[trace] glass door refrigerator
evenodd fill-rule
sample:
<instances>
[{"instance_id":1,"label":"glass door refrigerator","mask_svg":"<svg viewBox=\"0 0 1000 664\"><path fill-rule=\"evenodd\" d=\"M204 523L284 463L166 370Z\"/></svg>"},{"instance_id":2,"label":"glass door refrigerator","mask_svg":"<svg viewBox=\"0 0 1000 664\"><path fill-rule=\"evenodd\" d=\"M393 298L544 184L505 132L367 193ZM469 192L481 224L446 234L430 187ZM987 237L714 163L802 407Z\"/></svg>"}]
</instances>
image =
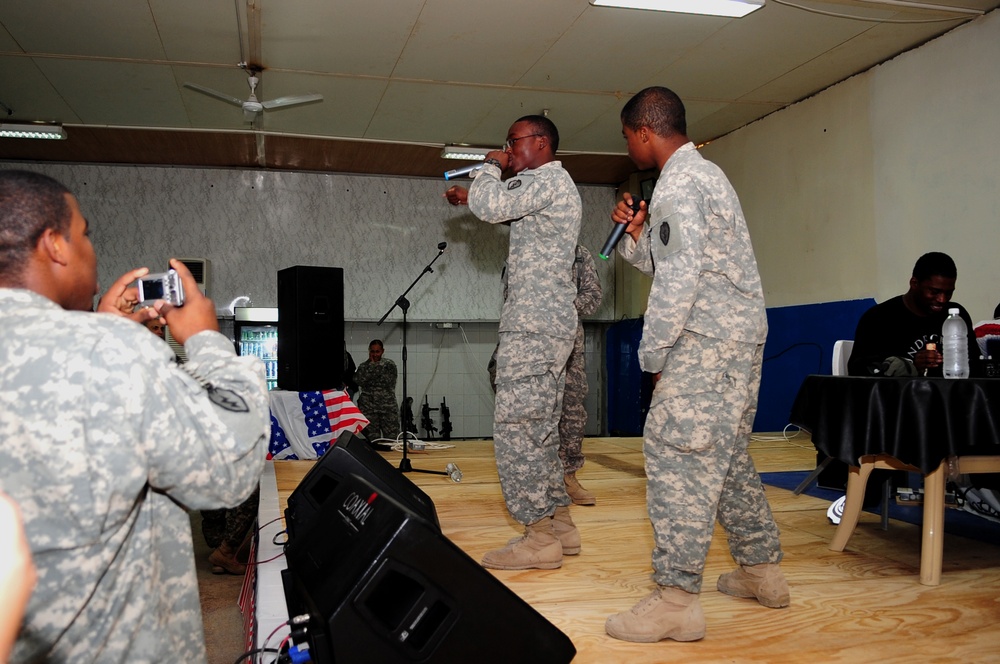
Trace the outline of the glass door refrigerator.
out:
<instances>
[{"instance_id":1,"label":"glass door refrigerator","mask_svg":"<svg viewBox=\"0 0 1000 664\"><path fill-rule=\"evenodd\" d=\"M234 311L234 334L237 352L240 356L253 355L258 357L265 363L265 374L268 390L277 389L278 369L277 357L278 321L278 308L268 308L236 307Z\"/></svg>"}]
</instances>

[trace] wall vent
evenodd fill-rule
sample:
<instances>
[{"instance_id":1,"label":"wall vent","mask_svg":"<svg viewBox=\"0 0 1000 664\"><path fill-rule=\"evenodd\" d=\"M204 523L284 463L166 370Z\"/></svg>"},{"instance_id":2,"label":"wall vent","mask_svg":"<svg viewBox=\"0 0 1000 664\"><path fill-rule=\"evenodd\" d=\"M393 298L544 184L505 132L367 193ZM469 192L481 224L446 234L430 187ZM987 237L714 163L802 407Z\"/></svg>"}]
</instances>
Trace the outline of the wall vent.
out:
<instances>
[{"instance_id":1,"label":"wall vent","mask_svg":"<svg viewBox=\"0 0 1000 664\"><path fill-rule=\"evenodd\" d=\"M210 296L209 292L210 272L210 261L205 258L179 258L178 260L184 264L189 269L203 294Z\"/></svg>"}]
</instances>

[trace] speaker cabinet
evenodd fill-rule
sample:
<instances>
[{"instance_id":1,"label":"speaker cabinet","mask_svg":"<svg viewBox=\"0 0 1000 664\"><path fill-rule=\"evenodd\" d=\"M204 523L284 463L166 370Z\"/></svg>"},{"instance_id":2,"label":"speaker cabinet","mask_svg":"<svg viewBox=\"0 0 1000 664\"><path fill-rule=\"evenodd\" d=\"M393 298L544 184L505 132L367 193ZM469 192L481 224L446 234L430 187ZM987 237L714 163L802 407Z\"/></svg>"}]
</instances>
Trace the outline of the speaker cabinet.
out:
<instances>
[{"instance_id":1,"label":"speaker cabinet","mask_svg":"<svg viewBox=\"0 0 1000 664\"><path fill-rule=\"evenodd\" d=\"M303 531L318 514L329 516L335 513L335 507L327 504L344 478L351 474L362 477L379 489L380 494L389 496L423 518L439 530L439 521L431 498L374 450L363 437L344 431L307 473L289 497L285 512L286 528L290 540L295 538L299 532Z\"/></svg>"},{"instance_id":2,"label":"speaker cabinet","mask_svg":"<svg viewBox=\"0 0 1000 664\"><path fill-rule=\"evenodd\" d=\"M288 567L284 579L290 617L309 613L308 635L310 654L315 664L337 664L399 662L440 662L460 664L559 663L570 662L577 651L568 637L440 533L437 528L357 474L345 475L317 515L290 541L286 551Z\"/></svg>"},{"instance_id":3,"label":"speaker cabinet","mask_svg":"<svg viewBox=\"0 0 1000 664\"><path fill-rule=\"evenodd\" d=\"M278 387L283 390L300 391L314 391L339 388L343 385L344 332L343 269L334 267L294 266L277 272L278 305Z\"/></svg>"}]
</instances>

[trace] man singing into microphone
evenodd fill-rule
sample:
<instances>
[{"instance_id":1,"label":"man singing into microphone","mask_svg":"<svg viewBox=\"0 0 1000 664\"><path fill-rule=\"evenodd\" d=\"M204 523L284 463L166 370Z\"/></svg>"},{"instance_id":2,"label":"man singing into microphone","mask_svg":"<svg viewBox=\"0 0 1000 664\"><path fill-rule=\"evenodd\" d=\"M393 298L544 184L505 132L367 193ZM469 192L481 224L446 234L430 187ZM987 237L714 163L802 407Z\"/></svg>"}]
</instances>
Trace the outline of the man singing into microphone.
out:
<instances>
[{"instance_id":1,"label":"man singing into microphone","mask_svg":"<svg viewBox=\"0 0 1000 664\"><path fill-rule=\"evenodd\" d=\"M558 428L567 361L574 345L578 320L574 302L577 290L571 274L582 218L582 203L577 187L555 156L559 139L555 124L541 115L522 116L509 129L504 150L490 152L469 190L455 186L444 194L452 205L468 204L473 214L487 223L509 223L508 292L500 317L494 433L496 462L506 505L513 518L526 527L524 535L504 547L485 554L481 564L492 569L554 569L561 566L563 555L574 555L580 552L580 536L569 515L570 498L565 489L563 467L558 455L559 437ZM508 167L518 175L503 181L500 174Z\"/></svg>"}]
</instances>

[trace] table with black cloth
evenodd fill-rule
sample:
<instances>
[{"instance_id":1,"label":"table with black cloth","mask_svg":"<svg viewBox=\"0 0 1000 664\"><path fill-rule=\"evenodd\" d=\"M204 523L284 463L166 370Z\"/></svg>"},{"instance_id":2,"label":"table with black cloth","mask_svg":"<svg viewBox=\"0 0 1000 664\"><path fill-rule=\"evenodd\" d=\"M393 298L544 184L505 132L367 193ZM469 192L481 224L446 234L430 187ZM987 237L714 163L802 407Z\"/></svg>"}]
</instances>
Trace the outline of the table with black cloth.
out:
<instances>
[{"instance_id":1,"label":"table with black cloth","mask_svg":"<svg viewBox=\"0 0 1000 664\"><path fill-rule=\"evenodd\" d=\"M810 375L805 379L792 406L791 423L811 433L813 443L820 452L845 462L850 468L844 514L830 546L831 550L842 551L853 533L861 511L867 479L873 469L882 468L917 471L924 475L924 510L921 558L921 584L936 585L940 582L943 541L944 494L949 468L958 473L1000 472L1000 380L980 378L971 379L855 377Z\"/></svg>"}]
</instances>

